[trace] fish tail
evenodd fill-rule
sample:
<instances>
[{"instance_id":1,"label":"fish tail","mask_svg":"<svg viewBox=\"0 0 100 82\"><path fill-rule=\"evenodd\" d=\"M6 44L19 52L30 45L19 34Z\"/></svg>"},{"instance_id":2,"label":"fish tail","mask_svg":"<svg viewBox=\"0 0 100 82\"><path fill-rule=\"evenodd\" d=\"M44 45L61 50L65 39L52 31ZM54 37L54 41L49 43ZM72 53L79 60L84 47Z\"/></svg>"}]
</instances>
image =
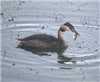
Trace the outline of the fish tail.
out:
<instances>
[{"instance_id":1,"label":"fish tail","mask_svg":"<svg viewBox=\"0 0 100 82\"><path fill-rule=\"evenodd\" d=\"M76 31L75 30L75 34L79 36L81 35Z\"/></svg>"}]
</instances>

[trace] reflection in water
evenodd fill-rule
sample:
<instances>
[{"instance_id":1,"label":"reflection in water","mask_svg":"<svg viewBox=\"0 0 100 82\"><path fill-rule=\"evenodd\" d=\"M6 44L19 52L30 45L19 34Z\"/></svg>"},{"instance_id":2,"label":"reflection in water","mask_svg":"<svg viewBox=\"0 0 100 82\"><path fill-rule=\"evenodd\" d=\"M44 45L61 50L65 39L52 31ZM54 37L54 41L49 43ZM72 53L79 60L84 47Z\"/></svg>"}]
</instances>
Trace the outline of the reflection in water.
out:
<instances>
[{"instance_id":1,"label":"reflection in water","mask_svg":"<svg viewBox=\"0 0 100 82\"><path fill-rule=\"evenodd\" d=\"M63 62L67 62L71 60L73 58L65 57L63 54L67 48L68 47L63 47L65 48L51 48L39 49L25 48L24 49L28 51L30 51L34 54L36 54L40 56L45 56L43 55L47 56L45 55L50 56L48 53L49 52L56 52L58 55L57 60L58 58L57 62L63 64L65 63Z\"/></svg>"},{"instance_id":2,"label":"reflection in water","mask_svg":"<svg viewBox=\"0 0 100 82\"><path fill-rule=\"evenodd\" d=\"M58 63L64 64L64 62L68 62L73 58L66 57L62 54L59 54L58 57L59 60Z\"/></svg>"}]
</instances>

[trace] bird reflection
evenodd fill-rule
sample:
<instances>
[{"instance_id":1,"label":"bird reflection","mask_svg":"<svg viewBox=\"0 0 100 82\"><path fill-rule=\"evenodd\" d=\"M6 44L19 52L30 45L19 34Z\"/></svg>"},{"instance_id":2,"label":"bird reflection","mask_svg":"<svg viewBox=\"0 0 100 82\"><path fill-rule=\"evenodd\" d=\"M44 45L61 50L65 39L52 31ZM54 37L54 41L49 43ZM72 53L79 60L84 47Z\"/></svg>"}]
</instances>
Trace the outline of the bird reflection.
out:
<instances>
[{"instance_id":1,"label":"bird reflection","mask_svg":"<svg viewBox=\"0 0 100 82\"><path fill-rule=\"evenodd\" d=\"M70 62L68 61L72 60L72 58L66 57L62 54L59 54L57 59L60 59L56 62L63 64L65 63L63 62Z\"/></svg>"},{"instance_id":2,"label":"bird reflection","mask_svg":"<svg viewBox=\"0 0 100 82\"><path fill-rule=\"evenodd\" d=\"M57 62L61 64L64 64L64 62L67 62L73 59L68 57L67 57L63 55L63 54L67 48L68 47L63 47L65 48L56 48L42 49L35 49L29 48L25 48L25 50L30 51L34 54L36 54L40 56L50 56L49 52L53 52L51 53L56 52L58 56L57 58Z\"/></svg>"}]
</instances>

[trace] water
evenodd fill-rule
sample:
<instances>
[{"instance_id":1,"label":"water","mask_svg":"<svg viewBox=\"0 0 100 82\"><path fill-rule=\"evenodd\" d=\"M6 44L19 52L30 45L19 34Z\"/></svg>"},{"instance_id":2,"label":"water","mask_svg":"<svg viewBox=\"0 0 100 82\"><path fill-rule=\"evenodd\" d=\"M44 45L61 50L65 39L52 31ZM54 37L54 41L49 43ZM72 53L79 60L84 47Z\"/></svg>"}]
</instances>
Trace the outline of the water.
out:
<instances>
[{"instance_id":1,"label":"water","mask_svg":"<svg viewBox=\"0 0 100 82\"><path fill-rule=\"evenodd\" d=\"M100 53L99 48L99 39L100 41L99 34L99 29L100 31L99 24L99 2L95 0L93 1L41 1L9 1L3 0L5 1L1 1L1 21L2 19L1 27L2 25L1 32L1 82L53 82L99 82L99 64L100 62L99 57ZM65 36L68 41L69 44L67 49L63 52L58 53L56 52L44 52L40 54L33 53L30 51L25 50L20 48L17 48L18 42L16 39L25 37L34 34L48 34L57 37L57 32L61 24L65 23L66 22L70 22L80 34L82 36L78 36L76 40L74 41L72 36L73 36L71 32L65 32Z\"/></svg>"}]
</instances>

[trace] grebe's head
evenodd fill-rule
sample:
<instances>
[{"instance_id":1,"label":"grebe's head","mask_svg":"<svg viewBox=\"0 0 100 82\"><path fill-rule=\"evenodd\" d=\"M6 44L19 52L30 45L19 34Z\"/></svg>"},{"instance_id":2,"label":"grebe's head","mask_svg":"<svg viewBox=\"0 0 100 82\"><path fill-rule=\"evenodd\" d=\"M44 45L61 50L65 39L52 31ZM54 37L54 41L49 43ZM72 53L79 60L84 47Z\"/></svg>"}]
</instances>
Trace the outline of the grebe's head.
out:
<instances>
[{"instance_id":1,"label":"grebe's head","mask_svg":"<svg viewBox=\"0 0 100 82\"><path fill-rule=\"evenodd\" d=\"M68 31L73 32L73 39L75 40L77 37L77 35L81 35L74 29L74 26L68 22L67 22L63 24L62 24L59 30L63 32Z\"/></svg>"}]
</instances>

